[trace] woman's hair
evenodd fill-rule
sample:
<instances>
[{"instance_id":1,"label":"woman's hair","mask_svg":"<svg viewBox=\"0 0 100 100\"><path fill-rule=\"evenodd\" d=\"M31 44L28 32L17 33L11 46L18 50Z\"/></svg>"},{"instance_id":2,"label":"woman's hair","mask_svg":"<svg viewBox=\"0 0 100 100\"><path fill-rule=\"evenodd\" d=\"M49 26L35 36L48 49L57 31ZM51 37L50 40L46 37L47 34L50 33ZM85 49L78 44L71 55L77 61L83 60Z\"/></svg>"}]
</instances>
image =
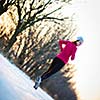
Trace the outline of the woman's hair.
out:
<instances>
[{"instance_id":1,"label":"woman's hair","mask_svg":"<svg viewBox=\"0 0 100 100\"><path fill-rule=\"evenodd\" d=\"M77 40L73 41L74 44L77 45L77 42L80 40Z\"/></svg>"}]
</instances>

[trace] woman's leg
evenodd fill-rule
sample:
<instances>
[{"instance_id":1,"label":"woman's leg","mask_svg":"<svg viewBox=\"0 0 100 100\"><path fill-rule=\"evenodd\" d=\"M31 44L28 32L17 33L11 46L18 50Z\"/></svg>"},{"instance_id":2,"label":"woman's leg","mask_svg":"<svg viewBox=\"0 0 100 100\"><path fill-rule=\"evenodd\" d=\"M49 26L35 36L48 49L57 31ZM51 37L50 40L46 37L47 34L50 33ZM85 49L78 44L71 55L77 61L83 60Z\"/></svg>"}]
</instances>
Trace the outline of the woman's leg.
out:
<instances>
[{"instance_id":1,"label":"woman's leg","mask_svg":"<svg viewBox=\"0 0 100 100\"><path fill-rule=\"evenodd\" d=\"M56 59L55 57L50 67L46 72L41 75L41 79L43 82L43 80L48 78L60 70L65 64L63 61L56 57Z\"/></svg>"}]
</instances>

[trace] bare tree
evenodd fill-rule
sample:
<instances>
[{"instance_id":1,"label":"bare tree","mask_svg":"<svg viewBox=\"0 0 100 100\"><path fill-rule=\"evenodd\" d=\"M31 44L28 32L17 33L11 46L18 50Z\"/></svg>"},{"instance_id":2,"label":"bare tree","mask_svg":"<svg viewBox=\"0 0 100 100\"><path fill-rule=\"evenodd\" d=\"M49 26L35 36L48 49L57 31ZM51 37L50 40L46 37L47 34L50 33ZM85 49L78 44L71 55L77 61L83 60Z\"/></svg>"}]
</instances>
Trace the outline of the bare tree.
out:
<instances>
[{"instance_id":1,"label":"bare tree","mask_svg":"<svg viewBox=\"0 0 100 100\"><path fill-rule=\"evenodd\" d=\"M55 24L53 20L53 19L51 20L44 20L44 22L43 23L39 22L36 26L29 30L28 34L25 33L21 35L19 35L19 37L16 43L16 48L13 49L14 53L14 59L18 61L16 62L19 67L20 68L26 72L31 76L33 76L34 72L40 69L44 69L49 67L51 61L56 54L59 50L58 41L60 38L65 39L65 38L68 39L75 34L75 27L73 28L71 27L72 25L73 24L71 19L67 19L62 22L60 21L55 21ZM23 42L23 46L22 48L22 44ZM50 52L51 51L53 52Z\"/></svg>"},{"instance_id":2,"label":"bare tree","mask_svg":"<svg viewBox=\"0 0 100 100\"><path fill-rule=\"evenodd\" d=\"M14 3L15 5L16 0L0 0L0 15L1 15L8 10L8 7L13 5Z\"/></svg>"},{"instance_id":3,"label":"bare tree","mask_svg":"<svg viewBox=\"0 0 100 100\"><path fill-rule=\"evenodd\" d=\"M18 22L16 28L16 29L9 42L8 43L8 44L5 51L7 52L7 50L8 52L13 45L15 41L16 43L16 38L18 35L18 34L22 32L26 29L31 26L34 26L34 24L45 19L48 19L61 20L61 21L65 19L63 18L59 18L58 16L58 18L53 16L49 16L51 15L62 8L62 6L60 6L51 11L47 8L49 7L50 9L49 5L50 6L57 0L51 1L53 0L48 0L47 2L44 0L17 0L16 3L17 10L18 14ZM48 9L48 12L47 10Z\"/></svg>"}]
</instances>

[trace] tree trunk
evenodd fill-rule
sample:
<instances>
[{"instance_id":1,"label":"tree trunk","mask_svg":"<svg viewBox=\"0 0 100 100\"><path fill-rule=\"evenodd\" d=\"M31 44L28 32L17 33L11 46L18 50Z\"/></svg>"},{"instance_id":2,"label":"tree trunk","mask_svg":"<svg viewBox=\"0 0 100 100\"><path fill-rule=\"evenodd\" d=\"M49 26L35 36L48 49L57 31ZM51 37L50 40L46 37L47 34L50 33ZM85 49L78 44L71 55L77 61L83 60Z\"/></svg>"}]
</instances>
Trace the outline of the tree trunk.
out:
<instances>
[{"instance_id":1,"label":"tree trunk","mask_svg":"<svg viewBox=\"0 0 100 100\"><path fill-rule=\"evenodd\" d=\"M16 29L13 35L9 41L7 47L5 48L5 52L9 52L9 51L13 45L16 41L17 39L16 38L20 32L19 25L16 27Z\"/></svg>"}]
</instances>

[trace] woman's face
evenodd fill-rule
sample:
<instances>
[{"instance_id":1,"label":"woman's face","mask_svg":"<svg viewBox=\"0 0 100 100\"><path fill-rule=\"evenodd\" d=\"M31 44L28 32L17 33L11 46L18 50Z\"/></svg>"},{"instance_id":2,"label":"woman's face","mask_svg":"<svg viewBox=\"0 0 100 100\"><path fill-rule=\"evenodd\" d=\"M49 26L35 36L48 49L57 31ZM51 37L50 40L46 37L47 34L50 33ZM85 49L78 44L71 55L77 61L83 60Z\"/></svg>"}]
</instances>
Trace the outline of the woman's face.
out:
<instances>
[{"instance_id":1,"label":"woman's face","mask_svg":"<svg viewBox=\"0 0 100 100\"><path fill-rule=\"evenodd\" d=\"M78 46L80 46L82 44L81 41L77 41L76 44Z\"/></svg>"}]
</instances>

